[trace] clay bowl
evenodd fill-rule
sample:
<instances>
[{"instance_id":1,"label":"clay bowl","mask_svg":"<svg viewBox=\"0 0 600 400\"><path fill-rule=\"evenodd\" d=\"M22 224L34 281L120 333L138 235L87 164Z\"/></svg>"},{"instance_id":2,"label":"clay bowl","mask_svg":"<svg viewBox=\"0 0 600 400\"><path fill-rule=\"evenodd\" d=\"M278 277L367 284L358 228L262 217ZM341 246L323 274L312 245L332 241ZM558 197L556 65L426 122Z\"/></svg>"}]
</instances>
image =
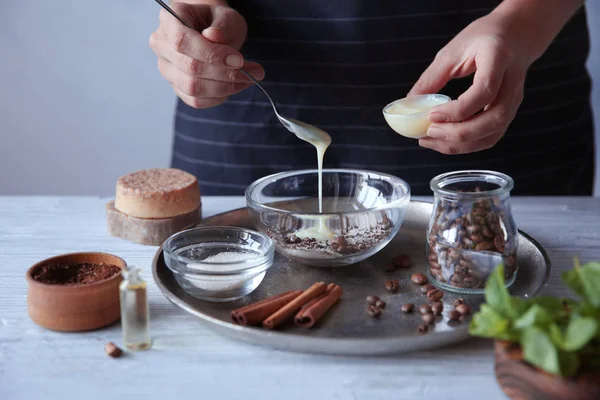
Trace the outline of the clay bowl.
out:
<instances>
[{"instance_id":1,"label":"clay bowl","mask_svg":"<svg viewBox=\"0 0 600 400\"><path fill-rule=\"evenodd\" d=\"M122 269L126 267L126 262L122 259L111 254L92 252L83 252L81 253L73 253L52 257L39 262L32 266L26 273L26 279L28 283L27 299L29 316L36 324L51 330L69 332L93 330L117 322L120 318L119 285L122 281L122 275L118 273L106 279L86 284L68 286L64 285L43 283L33 279L34 273L46 265L75 263L108 264L115 265Z\"/></svg>"},{"instance_id":2,"label":"clay bowl","mask_svg":"<svg viewBox=\"0 0 600 400\"><path fill-rule=\"evenodd\" d=\"M501 388L508 397L514 400L563 400L567 399L588 400L600 400L600 371L579 376L569 379L562 379L538 369L523 361L522 350L518 344L502 341L496 341L494 345L495 359L495 372L496 378Z\"/></svg>"}]
</instances>

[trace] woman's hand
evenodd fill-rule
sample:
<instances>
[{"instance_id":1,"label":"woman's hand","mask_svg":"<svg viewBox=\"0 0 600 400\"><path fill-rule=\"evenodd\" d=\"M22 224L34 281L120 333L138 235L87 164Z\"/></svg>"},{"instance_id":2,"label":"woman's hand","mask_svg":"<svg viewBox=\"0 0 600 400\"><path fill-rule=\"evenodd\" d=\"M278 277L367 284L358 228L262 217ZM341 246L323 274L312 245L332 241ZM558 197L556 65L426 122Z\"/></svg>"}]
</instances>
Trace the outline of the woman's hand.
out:
<instances>
[{"instance_id":1,"label":"woman's hand","mask_svg":"<svg viewBox=\"0 0 600 400\"><path fill-rule=\"evenodd\" d=\"M429 118L432 123L425 138L418 142L422 147L429 148L445 154L457 154L474 152L487 149L495 145L502 137L515 116L518 108L522 102L526 72L535 59L531 51L521 44L517 33L511 19L492 13L473 22L439 51L431 65L427 68L409 93L411 95L439 92L451 79L466 77L474 73L473 85L457 99L446 104L435 107L429 114Z\"/></svg>"},{"instance_id":2,"label":"woman's hand","mask_svg":"<svg viewBox=\"0 0 600 400\"><path fill-rule=\"evenodd\" d=\"M207 108L221 104L230 96L250 87L253 83L238 70L242 67L258 80L264 79L264 70L259 64L251 62L245 63L243 57L239 51L246 38L247 26L243 17L232 8L222 5L175 3L171 7L179 15L197 30L190 30L165 10L160 10L160 27L151 35L149 43L151 48L158 56L158 68L163 77L172 85L177 95L188 105L195 108Z\"/></svg>"}]
</instances>

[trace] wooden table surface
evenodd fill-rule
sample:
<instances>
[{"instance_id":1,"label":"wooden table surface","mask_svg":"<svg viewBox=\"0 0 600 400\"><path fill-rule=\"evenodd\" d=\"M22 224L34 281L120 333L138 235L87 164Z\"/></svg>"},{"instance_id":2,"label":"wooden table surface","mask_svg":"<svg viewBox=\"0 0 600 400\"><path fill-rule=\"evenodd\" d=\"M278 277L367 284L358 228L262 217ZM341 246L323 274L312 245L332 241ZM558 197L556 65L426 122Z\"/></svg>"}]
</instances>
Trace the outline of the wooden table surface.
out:
<instances>
[{"instance_id":1,"label":"wooden table surface","mask_svg":"<svg viewBox=\"0 0 600 400\"><path fill-rule=\"evenodd\" d=\"M0 197L0 400L83 399L287 399L450 399L483 398L487 400L506 398L497 386L493 373L493 354L490 340L470 339L460 344L431 351L384 357L337 357L286 353L236 342L219 336L203 327L198 320L169 303L154 284L151 273L151 260L157 248L137 245L109 236L106 231L104 208L105 199L94 197ZM25 272L33 263L50 256L75 251L100 251L113 253L142 268L143 277L148 281L153 347L151 351L129 354L121 359L111 359L105 355L103 347L109 340L121 345L120 324L90 333L58 333L45 330L32 323L27 314ZM543 293L560 295L567 294L560 282L560 272L572 267L572 256L579 256L582 261L600 260L600 198L514 198L513 211L519 228L530 234L546 248L553 264L551 277ZM204 197L204 217L245 205L242 197Z\"/></svg>"}]
</instances>

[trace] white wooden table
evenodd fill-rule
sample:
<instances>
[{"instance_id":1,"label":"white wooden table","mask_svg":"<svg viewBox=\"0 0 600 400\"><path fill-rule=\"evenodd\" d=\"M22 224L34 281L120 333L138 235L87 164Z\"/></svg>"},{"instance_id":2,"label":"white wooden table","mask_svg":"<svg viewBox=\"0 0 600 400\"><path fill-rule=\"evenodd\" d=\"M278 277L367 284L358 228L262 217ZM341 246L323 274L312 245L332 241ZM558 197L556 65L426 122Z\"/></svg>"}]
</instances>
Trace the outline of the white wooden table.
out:
<instances>
[{"instance_id":1,"label":"white wooden table","mask_svg":"<svg viewBox=\"0 0 600 400\"><path fill-rule=\"evenodd\" d=\"M204 328L195 318L172 305L163 297L152 280L151 261L157 248L138 245L108 236L104 216L104 199L89 197L0 197L0 400L85 399L287 399L460 399L481 397L488 400L505 398L496 383L493 373L493 355L490 341L475 339L451 347L393 357L334 357L285 353L236 342L219 336ZM131 264L140 266L148 283L154 345L152 350L113 360L105 355L103 347L109 340L121 345L120 325L88 333L57 333L45 330L32 323L27 315L25 271L35 262L50 256L74 251L102 251L117 254ZM545 294L567 294L560 283L560 272L572 266L572 256L579 256L582 261L600 260L600 199L589 198L513 199L513 210L519 227L537 239L549 252L554 267ZM243 197L225 198L204 198L204 216L244 206Z\"/></svg>"}]
</instances>

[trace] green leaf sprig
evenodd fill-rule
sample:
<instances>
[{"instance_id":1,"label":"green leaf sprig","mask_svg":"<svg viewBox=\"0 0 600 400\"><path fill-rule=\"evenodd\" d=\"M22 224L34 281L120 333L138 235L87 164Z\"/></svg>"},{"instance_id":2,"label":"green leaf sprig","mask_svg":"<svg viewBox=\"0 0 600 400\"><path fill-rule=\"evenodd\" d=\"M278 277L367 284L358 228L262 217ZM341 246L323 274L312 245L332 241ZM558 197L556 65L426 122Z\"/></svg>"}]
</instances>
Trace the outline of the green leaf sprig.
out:
<instances>
[{"instance_id":1,"label":"green leaf sprig","mask_svg":"<svg viewBox=\"0 0 600 400\"><path fill-rule=\"evenodd\" d=\"M600 262L591 262L581 266L576 258L574 268L562 274L561 278L572 291L579 296L579 300L542 296L526 299L510 295L504 283L504 266L501 264L495 268L485 287L485 302L474 316L469 326L470 335L518 343L522 347L524 360L544 371L563 377L572 377L583 371L600 369Z\"/></svg>"}]
</instances>

